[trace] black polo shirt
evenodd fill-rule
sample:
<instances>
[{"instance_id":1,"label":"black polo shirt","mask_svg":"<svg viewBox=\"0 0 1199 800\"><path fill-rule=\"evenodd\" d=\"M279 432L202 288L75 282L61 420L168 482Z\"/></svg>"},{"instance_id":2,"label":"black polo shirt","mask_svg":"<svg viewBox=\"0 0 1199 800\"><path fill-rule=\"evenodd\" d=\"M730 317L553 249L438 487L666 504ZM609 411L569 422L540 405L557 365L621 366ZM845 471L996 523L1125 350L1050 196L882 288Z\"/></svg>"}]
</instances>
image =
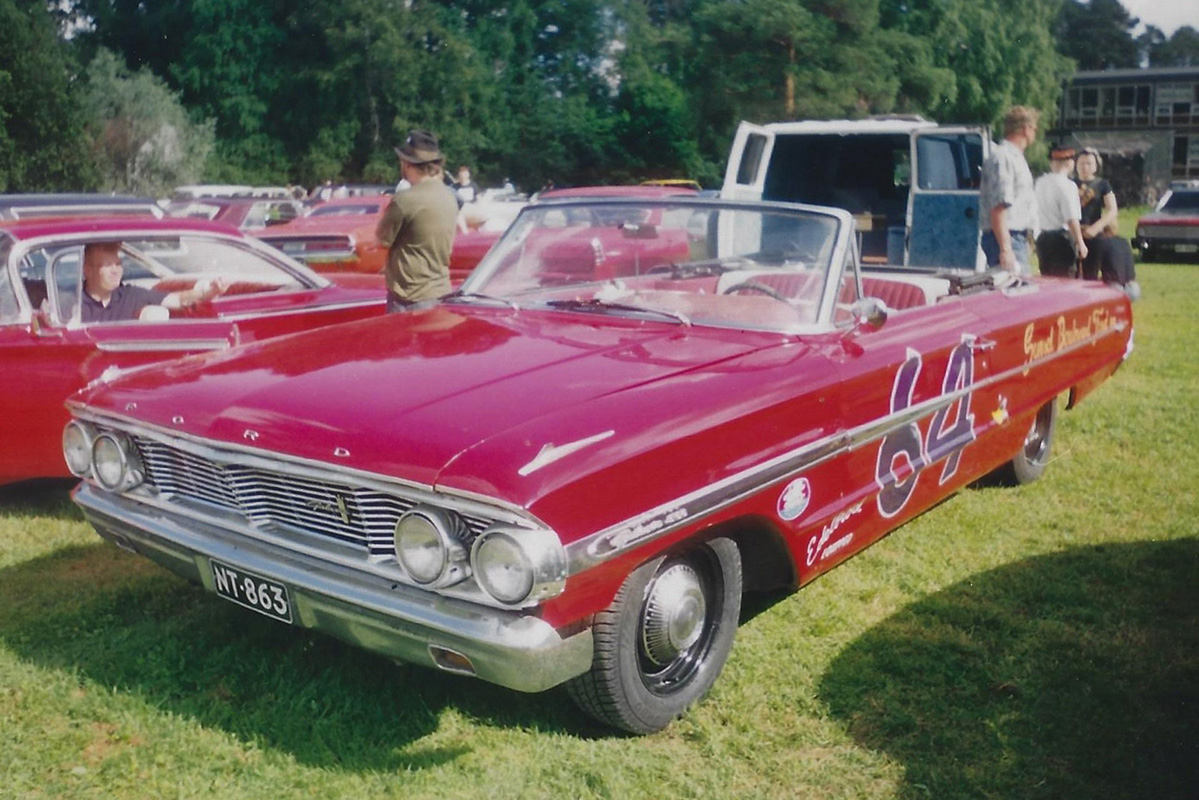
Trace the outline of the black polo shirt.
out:
<instances>
[{"instance_id":1,"label":"black polo shirt","mask_svg":"<svg viewBox=\"0 0 1199 800\"><path fill-rule=\"evenodd\" d=\"M102 304L85 291L82 293L81 318L83 323L122 321L136 320L144 306L160 304L169 293L121 284L112 294L107 305Z\"/></svg>"}]
</instances>

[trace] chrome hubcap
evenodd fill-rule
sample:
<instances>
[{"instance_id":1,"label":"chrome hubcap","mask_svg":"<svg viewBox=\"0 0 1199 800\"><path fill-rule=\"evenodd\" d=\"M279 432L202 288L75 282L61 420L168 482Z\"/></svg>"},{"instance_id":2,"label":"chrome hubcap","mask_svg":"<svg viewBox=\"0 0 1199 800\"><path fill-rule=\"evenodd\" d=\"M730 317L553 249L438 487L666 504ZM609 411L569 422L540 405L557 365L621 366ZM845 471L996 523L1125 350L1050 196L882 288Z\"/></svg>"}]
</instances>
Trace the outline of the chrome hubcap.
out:
<instances>
[{"instance_id":1,"label":"chrome hubcap","mask_svg":"<svg viewBox=\"0 0 1199 800\"><path fill-rule=\"evenodd\" d=\"M661 667L669 664L697 642L703 634L707 616L707 607L699 574L688 564L675 564L657 575L647 589L642 630L642 644L645 655L655 665Z\"/></svg>"}]
</instances>

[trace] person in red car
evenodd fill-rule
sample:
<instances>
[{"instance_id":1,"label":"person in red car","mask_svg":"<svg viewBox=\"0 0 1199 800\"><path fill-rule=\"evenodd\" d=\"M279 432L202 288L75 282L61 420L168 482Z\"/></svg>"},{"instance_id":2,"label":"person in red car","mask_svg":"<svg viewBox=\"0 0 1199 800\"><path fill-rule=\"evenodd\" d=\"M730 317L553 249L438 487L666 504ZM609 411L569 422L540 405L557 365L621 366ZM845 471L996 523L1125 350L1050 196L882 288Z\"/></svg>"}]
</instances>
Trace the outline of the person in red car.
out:
<instances>
[{"instance_id":1,"label":"person in red car","mask_svg":"<svg viewBox=\"0 0 1199 800\"><path fill-rule=\"evenodd\" d=\"M147 307L156 305L171 309L186 307L211 299L223 293L227 286L221 278L204 285L198 283L193 288L169 293L122 284L123 270L120 241L85 244L83 259L84 286L81 301L81 318L83 323L138 320Z\"/></svg>"},{"instance_id":2,"label":"person in red car","mask_svg":"<svg viewBox=\"0 0 1199 800\"><path fill-rule=\"evenodd\" d=\"M403 177L413 188L398 193L393 197L377 227L378 240L388 249L385 271L388 290L388 312L404 311L429 304L450 292L449 263L454 237L457 230L458 203L454 193L444 184L443 157L436 137L428 131L413 130L402 146L395 148Z\"/></svg>"}]
</instances>

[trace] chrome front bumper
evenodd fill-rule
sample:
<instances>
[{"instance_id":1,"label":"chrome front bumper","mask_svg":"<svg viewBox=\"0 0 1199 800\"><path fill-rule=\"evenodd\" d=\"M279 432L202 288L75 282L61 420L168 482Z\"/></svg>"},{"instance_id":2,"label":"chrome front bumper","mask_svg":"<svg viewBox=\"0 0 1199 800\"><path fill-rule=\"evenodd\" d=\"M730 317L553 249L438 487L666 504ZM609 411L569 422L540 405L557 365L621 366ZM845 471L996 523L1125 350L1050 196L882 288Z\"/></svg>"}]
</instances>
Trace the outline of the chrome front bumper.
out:
<instances>
[{"instance_id":1,"label":"chrome front bumper","mask_svg":"<svg viewBox=\"0 0 1199 800\"><path fill-rule=\"evenodd\" d=\"M590 628L564 638L551 625L536 617L447 598L271 545L214 525L170 513L83 483L73 491L73 498L100 535L215 592L210 559L286 584L291 597L295 624L326 633L370 651L398 660L475 677L526 693L546 690L590 669L592 661L592 640Z\"/></svg>"}]
</instances>

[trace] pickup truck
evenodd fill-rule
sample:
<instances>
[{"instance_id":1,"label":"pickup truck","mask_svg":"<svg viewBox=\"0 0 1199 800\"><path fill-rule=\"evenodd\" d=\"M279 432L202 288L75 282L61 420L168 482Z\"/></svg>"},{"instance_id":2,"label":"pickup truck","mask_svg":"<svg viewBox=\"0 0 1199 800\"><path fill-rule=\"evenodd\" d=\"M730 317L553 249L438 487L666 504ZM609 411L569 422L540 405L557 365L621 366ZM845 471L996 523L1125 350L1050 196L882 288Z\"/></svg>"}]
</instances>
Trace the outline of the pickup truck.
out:
<instances>
[{"instance_id":1,"label":"pickup truck","mask_svg":"<svg viewBox=\"0 0 1199 800\"><path fill-rule=\"evenodd\" d=\"M800 202L844 208L855 216L863 263L896 266L982 268L984 263L979 245L978 192L982 165L991 145L986 126L944 126L917 116L892 116L855 120L830 120L771 123L763 126L742 121L735 136L721 193L726 198Z\"/></svg>"}]
</instances>

